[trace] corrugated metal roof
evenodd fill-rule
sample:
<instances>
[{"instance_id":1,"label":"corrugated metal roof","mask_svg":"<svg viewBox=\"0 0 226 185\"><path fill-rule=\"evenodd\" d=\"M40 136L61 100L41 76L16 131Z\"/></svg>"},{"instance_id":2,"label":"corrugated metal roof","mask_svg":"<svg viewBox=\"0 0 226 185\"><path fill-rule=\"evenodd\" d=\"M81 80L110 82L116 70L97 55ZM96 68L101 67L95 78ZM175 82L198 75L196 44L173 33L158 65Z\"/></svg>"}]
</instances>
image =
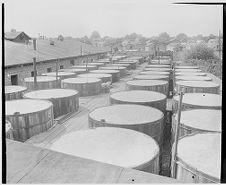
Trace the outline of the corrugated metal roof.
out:
<instances>
[{"instance_id":1,"label":"corrugated metal roof","mask_svg":"<svg viewBox=\"0 0 226 185\"><path fill-rule=\"evenodd\" d=\"M54 40L54 45L50 45L50 41L49 40L45 40L37 39L36 44L36 50L33 49L33 44L31 43L27 45L22 43L17 43L10 41L5 40L5 66L10 66L14 65L32 63L33 61L33 57L36 57L36 62L50 60L60 58L65 58L79 56L80 54L81 44L82 46L83 55L85 55L91 53L98 53L107 51L107 49L105 48L99 48L89 45L80 42L74 39L65 39L64 41Z\"/></svg>"},{"instance_id":2,"label":"corrugated metal roof","mask_svg":"<svg viewBox=\"0 0 226 185\"><path fill-rule=\"evenodd\" d=\"M12 31L10 32L6 32L5 35L5 39L12 40L14 39L19 35L23 33L25 35L30 39L31 39L28 35L21 31Z\"/></svg>"}]
</instances>

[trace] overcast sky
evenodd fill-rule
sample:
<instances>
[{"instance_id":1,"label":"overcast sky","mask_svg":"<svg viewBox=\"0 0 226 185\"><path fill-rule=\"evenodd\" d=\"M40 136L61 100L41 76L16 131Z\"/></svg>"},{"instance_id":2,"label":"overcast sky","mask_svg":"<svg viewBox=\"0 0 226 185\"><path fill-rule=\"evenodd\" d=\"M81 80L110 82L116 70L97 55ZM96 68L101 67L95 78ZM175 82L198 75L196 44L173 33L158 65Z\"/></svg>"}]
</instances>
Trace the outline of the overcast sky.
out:
<instances>
[{"instance_id":1,"label":"overcast sky","mask_svg":"<svg viewBox=\"0 0 226 185\"><path fill-rule=\"evenodd\" d=\"M48 37L55 37L61 34L65 36L81 37L87 35L89 37L93 30L97 30L101 36L121 37L134 32L147 37L156 36L162 32L166 32L170 34L170 36L174 36L180 33L185 33L190 36L201 34L205 35L214 34L218 34L220 28L222 32L222 18L223 12L221 5L215 6L179 5L171 4L176 1L170 0L7 0L5 3L5 30L9 31L13 28L19 31L23 31L33 37L37 37L39 33ZM199 0L200 2L204 0Z\"/></svg>"}]
</instances>

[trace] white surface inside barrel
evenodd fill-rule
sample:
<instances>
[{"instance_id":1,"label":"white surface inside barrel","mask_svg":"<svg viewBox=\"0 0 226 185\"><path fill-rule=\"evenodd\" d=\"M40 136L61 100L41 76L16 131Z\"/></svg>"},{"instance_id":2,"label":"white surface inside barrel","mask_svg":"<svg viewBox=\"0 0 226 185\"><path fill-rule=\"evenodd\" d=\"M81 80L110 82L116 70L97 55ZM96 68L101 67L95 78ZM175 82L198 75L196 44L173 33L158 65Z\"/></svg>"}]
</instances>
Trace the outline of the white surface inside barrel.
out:
<instances>
[{"instance_id":1,"label":"white surface inside barrel","mask_svg":"<svg viewBox=\"0 0 226 185\"><path fill-rule=\"evenodd\" d=\"M27 89L27 87L12 85L10 86L5 86L5 94L13 93L16 92L20 92L28 90Z\"/></svg>"},{"instance_id":2,"label":"white surface inside barrel","mask_svg":"<svg viewBox=\"0 0 226 185\"><path fill-rule=\"evenodd\" d=\"M43 90L33 91L25 94L24 96L27 98L42 99L59 98L68 97L78 94L78 91L69 89L46 89L48 90Z\"/></svg>"},{"instance_id":3,"label":"white surface inside barrel","mask_svg":"<svg viewBox=\"0 0 226 185\"><path fill-rule=\"evenodd\" d=\"M191 110L183 111L181 113L181 124L194 129L198 129L204 131L210 131L217 132L221 132L222 123L221 119L222 113L221 115L221 110L205 109L193 109L195 110ZM175 120L177 120L177 114L175 117Z\"/></svg>"},{"instance_id":4,"label":"white surface inside barrel","mask_svg":"<svg viewBox=\"0 0 226 185\"><path fill-rule=\"evenodd\" d=\"M95 83L101 81L100 79L94 78L70 78L62 80L62 83L65 83L63 82L67 83L82 84L91 83Z\"/></svg>"},{"instance_id":5,"label":"white surface inside barrel","mask_svg":"<svg viewBox=\"0 0 226 185\"><path fill-rule=\"evenodd\" d=\"M175 75L178 76L206 76L206 73L198 72L188 72L182 71L184 72L175 72Z\"/></svg>"},{"instance_id":6,"label":"white surface inside barrel","mask_svg":"<svg viewBox=\"0 0 226 185\"><path fill-rule=\"evenodd\" d=\"M41 111L50 108L52 105L52 103L48 101L44 100L35 100L25 99L22 99L18 100L6 101L6 115L14 115L15 112L19 112L21 114L26 114Z\"/></svg>"},{"instance_id":7,"label":"white surface inside barrel","mask_svg":"<svg viewBox=\"0 0 226 185\"><path fill-rule=\"evenodd\" d=\"M98 128L94 129L79 131L67 134L61 137L56 141L52 144L51 149L57 151L72 155L94 160L123 167L134 168L143 164L147 163L155 157L159 152L159 148L156 142L150 137L142 133L127 129L117 128Z\"/></svg>"},{"instance_id":8,"label":"white surface inside barrel","mask_svg":"<svg viewBox=\"0 0 226 185\"><path fill-rule=\"evenodd\" d=\"M133 103L140 102L148 102L164 100L167 97L164 94L152 91L151 91L134 90L130 91L127 91L117 92L109 96L112 98L116 100L118 100L128 102L135 102Z\"/></svg>"},{"instance_id":9,"label":"white surface inside barrel","mask_svg":"<svg viewBox=\"0 0 226 185\"><path fill-rule=\"evenodd\" d=\"M176 80L191 81L211 81L213 80L209 77L205 76L192 76L186 75L188 76L176 76L175 78Z\"/></svg>"},{"instance_id":10,"label":"white surface inside barrel","mask_svg":"<svg viewBox=\"0 0 226 185\"><path fill-rule=\"evenodd\" d=\"M176 84L178 85L190 87L202 87L206 88L211 87L219 87L219 85L215 83L211 82L203 81L177 81Z\"/></svg>"},{"instance_id":11,"label":"white surface inside barrel","mask_svg":"<svg viewBox=\"0 0 226 185\"><path fill-rule=\"evenodd\" d=\"M216 134L206 133L204 134L198 134L193 136L189 136L179 140L178 145L178 155L177 155L183 162L187 164L187 166L194 168L201 172L209 175L218 179L220 179L221 169L221 134Z\"/></svg>"},{"instance_id":12,"label":"white surface inside barrel","mask_svg":"<svg viewBox=\"0 0 226 185\"><path fill-rule=\"evenodd\" d=\"M100 121L104 119L106 123L124 125L132 125L149 123L154 122L160 120L164 116L162 112L159 110L155 108L150 107L141 105L132 105L123 104L119 105L115 105L97 108L89 114L89 118L90 117L95 120Z\"/></svg>"},{"instance_id":13,"label":"white surface inside barrel","mask_svg":"<svg viewBox=\"0 0 226 185\"><path fill-rule=\"evenodd\" d=\"M154 86L161 85L165 85L169 82L162 80L131 80L133 81L128 81L127 84L135 86Z\"/></svg>"},{"instance_id":14,"label":"white surface inside barrel","mask_svg":"<svg viewBox=\"0 0 226 185\"><path fill-rule=\"evenodd\" d=\"M167 75L137 75L133 77L135 78L133 79L140 80L152 80L165 79L165 80L169 78Z\"/></svg>"}]
</instances>

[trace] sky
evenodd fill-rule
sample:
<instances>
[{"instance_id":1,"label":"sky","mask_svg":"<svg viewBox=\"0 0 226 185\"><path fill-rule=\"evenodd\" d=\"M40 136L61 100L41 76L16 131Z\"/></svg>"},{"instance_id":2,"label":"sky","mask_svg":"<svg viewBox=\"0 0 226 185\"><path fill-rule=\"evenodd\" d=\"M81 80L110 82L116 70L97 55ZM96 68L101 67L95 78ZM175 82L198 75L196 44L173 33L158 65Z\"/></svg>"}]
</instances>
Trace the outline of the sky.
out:
<instances>
[{"instance_id":1,"label":"sky","mask_svg":"<svg viewBox=\"0 0 226 185\"><path fill-rule=\"evenodd\" d=\"M96 30L100 33L101 37L107 36L114 37L121 37L134 32L138 34L141 34L146 37L157 36L162 32L166 32L171 36L175 36L180 33L184 33L190 36L201 34L207 36L210 34L218 35L220 29L222 33L222 22L223 10L221 5L210 6L184 5L176 5L171 3L179 1L167 0L5 0L5 31L9 31L13 28L19 31L23 31L32 37L37 37L39 33L48 37L56 37L61 34L64 36L81 37L86 35L89 37L94 30ZM205 0L198 0L201 2ZM188 2L192 0L187 0Z\"/></svg>"}]
</instances>

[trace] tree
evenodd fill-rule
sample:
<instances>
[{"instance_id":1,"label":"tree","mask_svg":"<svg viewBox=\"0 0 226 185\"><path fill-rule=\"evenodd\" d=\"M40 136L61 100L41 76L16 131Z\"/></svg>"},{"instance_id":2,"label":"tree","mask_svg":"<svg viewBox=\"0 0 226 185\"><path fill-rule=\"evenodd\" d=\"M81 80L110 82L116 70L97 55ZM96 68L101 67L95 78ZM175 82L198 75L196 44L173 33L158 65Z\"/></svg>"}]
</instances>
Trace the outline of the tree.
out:
<instances>
[{"instance_id":1,"label":"tree","mask_svg":"<svg viewBox=\"0 0 226 185\"><path fill-rule=\"evenodd\" d=\"M189 50L186 58L189 59L201 59L203 60L214 59L215 57L213 49L210 48L205 44L200 43L193 47Z\"/></svg>"},{"instance_id":2,"label":"tree","mask_svg":"<svg viewBox=\"0 0 226 185\"><path fill-rule=\"evenodd\" d=\"M161 42L166 42L170 40L170 37L168 33L166 32L162 32L164 33L160 33L158 37L158 40Z\"/></svg>"},{"instance_id":3,"label":"tree","mask_svg":"<svg viewBox=\"0 0 226 185\"><path fill-rule=\"evenodd\" d=\"M186 42L188 39L187 35L183 33L181 33L176 36L176 40L180 42Z\"/></svg>"},{"instance_id":4,"label":"tree","mask_svg":"<svg viewBox=\"0 0 226 185\"><path fill-rule=\"evenodd\" d=\"M98 39L102 38L101 37L98 31L93 31L90 37L91 40Z\"/></svg>"}]
</instances>

